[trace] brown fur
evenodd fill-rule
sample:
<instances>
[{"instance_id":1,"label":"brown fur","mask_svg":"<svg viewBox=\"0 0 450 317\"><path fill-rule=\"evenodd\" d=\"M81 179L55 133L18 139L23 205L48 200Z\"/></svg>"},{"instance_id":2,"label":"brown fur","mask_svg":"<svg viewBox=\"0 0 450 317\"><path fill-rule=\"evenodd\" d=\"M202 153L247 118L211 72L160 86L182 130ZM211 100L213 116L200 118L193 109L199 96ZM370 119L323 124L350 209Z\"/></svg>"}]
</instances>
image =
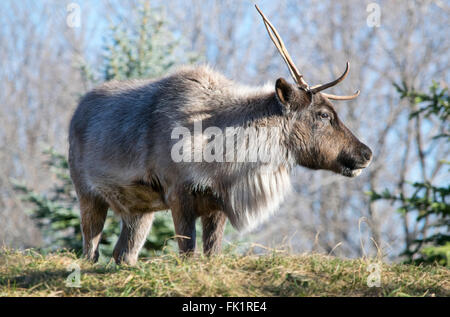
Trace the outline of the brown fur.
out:
<instances>
[{"instance_id":1,"label":"brown fur","mask_svg":"<svg viewBox=\"0 0 450 317\"><path fill-rule=\"evenodd\" d=\"M226 218L239 230L253 227L277 209L290 187L289 172L297 164L314 169L326 169L348 176L356 176L371 160L371 150L359 141L340 121L331 103L319 93L313 95L279 78L275 86L249 87L238 85L207 67L183 68L169 76L153 81L109 82L87 94L81 101L71 121L69 137L69 162L71 175L80 203L85 256L94 261L98 256L98 244L108 206L122 217L122 232L114 251L116 262L134 263L150 229L154 212L161 210L171 210L181 253L192 253L195 248L195 222L198 217L202 219L204 251L208 255L219 251ZM171 150L178 141L170 137L174 127L185 127L194 133L194 123L202 120L203 128L216 127L223 129L233 127L239 131L251 127L261 137L262 127L271 127L270 132L266 139L258 138L236 150L237 154L254 152L263 153L270 159L266 162L176 162L171 159ZM326 112L330 118L321 117Z\"/></svg>"}]
</instances>

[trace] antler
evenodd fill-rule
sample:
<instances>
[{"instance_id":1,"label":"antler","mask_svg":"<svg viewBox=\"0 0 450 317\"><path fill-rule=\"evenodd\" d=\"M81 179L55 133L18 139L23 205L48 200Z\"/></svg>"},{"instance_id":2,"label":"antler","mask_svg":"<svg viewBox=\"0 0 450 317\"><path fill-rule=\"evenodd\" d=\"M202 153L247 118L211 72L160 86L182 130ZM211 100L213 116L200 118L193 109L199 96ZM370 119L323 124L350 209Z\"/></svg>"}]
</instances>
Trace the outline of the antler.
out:
<instances>
[{"instance_id":1,"label":"antler","mask_svg":"<svg viewBox=\"0 0 450 317\"><path fill-rule=\"evenodd\" d=\"M340 77L335 80L325 84L316 85L312 87L310 89L312 93L316 93L326 89L330 87L334 86L345 79L349 71L349 62L346 62L346 68L344 72Z\"/></svg>"},{"instance_id":2,"label":"antler","mask_svg":"<svg viewBox=\"0 0 450 317\"><path fill-rule=\"evenodd\" d=\"M267 31L269 36L287 65L292 77L297 84L304 89L308 89L309 86L303 78L303 75L299 72L291 58L280 36L275 28L258 7L256 4L255 6L257 10L262 17ZM272 35L272 31L275 36Z\"/></svg>"},{"instance_id":3,"label":"antler","mask_svg":"<svg viewBox=\"0 0 450 317\"><path fill-rule=\"evenodd\" d=\"M345 79L349 71L349 62L346 63L346 68L344 72L340 77L333 81L328 83L314 86L310 87L304 79L302 74L298 70L288 52L280 36L275 28L262 12L256 4L255 6L262 18L265 26L269 36L279 52L288 67L289 70L292 77L299 87L309 91L314 94L321 91L336 85L340 82ZM355 98L360 94L359 90L352 95L348 96L340 96L331 94L321 93L326 97L333 100L350 100Z\"/></svg>"},{"instance_id":4,"label":"antler","mask_svg":"<svg viewBox=\"0 0 450 317\"><path fill-rule=\"evenodd\" d=\"M314 94L321 91L334 86L336 85L345 79L349 71L350 66L349 62L346 62L346 68L344 72L340 77L335 80L328 83L314 86L310 88L310 91ZM331 94L323 93L322 94L328 98L334 100L350 100L355 98L360 94L359 90L357 90L354 95L346 96L340 96Z\"/></svg>"},{"instance_id":5,"label":"antler","mask_svg":"<svg viewBox=\"0 0 450 317\"><path fill-rule=\"evenodd\" d=\"M350 100L354 99L359 96L360 92L358 89L353 95L343 96L331 94L325 93L323 93L321 94L329 99L334 100Z\"/></svg>"}]
</instances>

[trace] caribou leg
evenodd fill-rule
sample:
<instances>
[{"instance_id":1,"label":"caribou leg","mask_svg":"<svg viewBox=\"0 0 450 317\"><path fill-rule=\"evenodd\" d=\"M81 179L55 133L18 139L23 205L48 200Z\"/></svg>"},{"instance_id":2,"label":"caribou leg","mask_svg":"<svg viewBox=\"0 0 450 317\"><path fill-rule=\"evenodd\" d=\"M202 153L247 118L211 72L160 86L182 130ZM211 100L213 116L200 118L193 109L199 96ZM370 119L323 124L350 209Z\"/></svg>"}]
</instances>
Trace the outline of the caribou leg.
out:
<instances>
[{"instance_id":1,"label":"caribou leg","mask_svg":"<svg viewBox=\"0 0 450 317\"><path fill-rule=\"evenodd\" d=\"M83 239L83 253L86 258L91 261L96 262L99 256L98 246L101 238L101 234L103 229L106 218L108 208L108 204L101 198L83 195L79 194L80 209L81 217L81 228Z\"/></svg>"},{"instance_id":2,"label":"caribou leg","mask_svg":"<svg viewBox=\"0 0 450 317\"><path fill-rule=\"evenodd\" d=\"M139 253L145 242L153 221L153 212L148 212L150 213L121 214L122 222L122 226L121 233L113 252L113 256L117 264L124 263L131 265L134 265L137 261Z\"/></svg>"},{"instance_id":3,"label":"caribou leg","mask_svg":"<svg viewBox=\"0 0 450 317\"><path fill-rule=\"evenodd\" d=\"M223 235L226 221L226 215L221 211L216 211L201 217L203 230L203 236L202 234L203 242L203 250L205 255L210 255L219 253L221 249Z\"/></svg>"},{"instance_id":4,"label":"caribou leg","mask_svg":"<svg viewBox=\"0 0 450 317\"><path fill-rule=\"evenodd\" d=\"M182 190L177 192L179 194L174 193L170 196L168 201L172 214L180 254L187 255L194 253L196 245L196 233L195 222L196 218L194 202L194 197L189 193Z\"/></svg>"}]
</instances>

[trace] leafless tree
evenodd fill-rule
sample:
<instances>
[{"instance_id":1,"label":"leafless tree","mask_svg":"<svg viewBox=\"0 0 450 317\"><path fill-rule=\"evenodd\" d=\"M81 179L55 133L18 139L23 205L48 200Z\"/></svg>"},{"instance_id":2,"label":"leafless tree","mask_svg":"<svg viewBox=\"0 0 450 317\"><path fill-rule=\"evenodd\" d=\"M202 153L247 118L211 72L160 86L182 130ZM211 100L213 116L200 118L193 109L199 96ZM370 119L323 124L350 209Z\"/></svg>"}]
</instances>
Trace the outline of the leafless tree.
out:
<instances>
[{"instance_id":1,"label":"leafless tree","mask_svg":"<svg viewBox=\"0 0 450 317\"><path fill-rule=\"evenodd\" d=\"M369 27L367 3L358 1L280 0L282 1L256 1L282 34L294 59L311 83L334 77L343 70L335 67L350 61L353 69L344 84L335 91L344 94L357 86L362 92L357 100L338 105L340 115L356 135L374 150L374 164L357 180L350 181L326 172L313 173L299 167L294 176L295 191L279 211L282 217L275 217L247 240L273 245L288 241L297 252L313 250L345 256L358 256L377 251L370 237L392 258L425 228L414 228L414 221L397 214L394 207L382 202L371 203L365 192L371 188L393 188L419 176L431 180L446 177L446 171L421 159L423 152L448 158L449 149L436 142L427 142L439 127L417 129L421 122L407 121L410 105L400 99L391 83L401 81L420 90L425 90L433 80L449 83L448 3L441 1L420 0L404 2L383 0L378 2L380 10L380 27ZM19 246L29 245L38 234L31 225L11 187L10 178L22 179L38 190L45 190L52 182L47 171L43 170L41 153L44 143L66 152L68 120L74 109L79 96L89 88L76 67L80 60L95 64L101 58L102 43L101 39L110 23L120 21L125 26L135 15L140 1L79 1L82 12L81 28L71 29L65 24L67 2L3 1L0 5L0 57L3 62L0 71L0 155L2 172L0 176L0 241ZM183 54L184 49L198 51L202 59L234 80L249 84L274 83L278 77L290 77L269 39L252 3L241 1L155 1L150 6L160 10L182 47L176 54Z\"/></svg>"}]
</instances>

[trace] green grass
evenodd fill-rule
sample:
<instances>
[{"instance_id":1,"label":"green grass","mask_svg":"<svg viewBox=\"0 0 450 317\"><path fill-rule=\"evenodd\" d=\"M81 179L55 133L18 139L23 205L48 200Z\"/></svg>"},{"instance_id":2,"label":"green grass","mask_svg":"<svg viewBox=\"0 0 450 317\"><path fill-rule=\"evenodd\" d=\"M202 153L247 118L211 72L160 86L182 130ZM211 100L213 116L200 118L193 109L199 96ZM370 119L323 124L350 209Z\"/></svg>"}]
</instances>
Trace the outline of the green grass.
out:
<instances>
[{"instance_id":1,"label":"green grass","mask_svg":"<svg viewBox=\"0 0 450 317\"><path fill-rule=\"evenodd\" d=\"M0 296L450 296L450 269L440 266L415 266L399 264L381 264L381 287L367 287L368 266L376 260L362 259L348 260L316 254L302 255L292 255L277 253L262 256L252 255L247 256L228 254L207 258L198 255L184 260L174 254L140 260L136 267L117 266L111 262L100 264L92 264L78 258L72 252L64 251L43 255L33 250L19 251L4 249L0 251ZM81 288L66 287L66 278L70 273L66 268L74 262L80 266Z\"/></svg>"}]
</instances>

